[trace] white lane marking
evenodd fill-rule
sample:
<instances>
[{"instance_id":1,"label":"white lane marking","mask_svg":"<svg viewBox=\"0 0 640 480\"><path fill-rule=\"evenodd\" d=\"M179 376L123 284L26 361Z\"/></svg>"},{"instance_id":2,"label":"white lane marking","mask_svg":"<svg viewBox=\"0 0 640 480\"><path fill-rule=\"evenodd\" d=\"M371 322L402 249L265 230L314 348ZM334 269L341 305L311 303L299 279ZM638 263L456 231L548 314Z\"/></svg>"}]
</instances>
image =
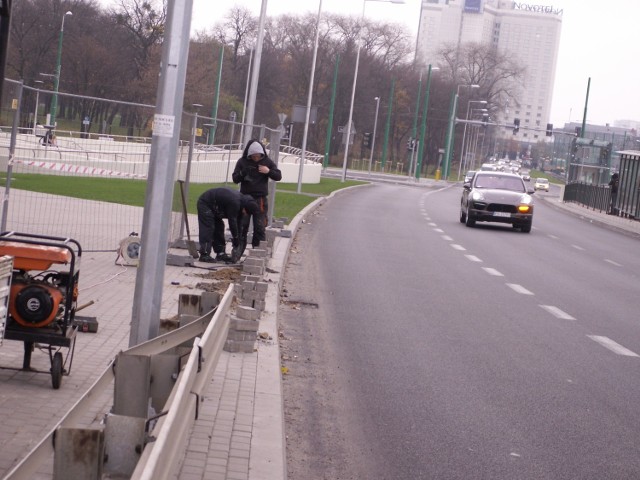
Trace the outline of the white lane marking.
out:
<instances>
[{"instance_id":1,"label":"white lane marking","mask_svg":"<svg viewBox=\"0 0 640 480\"><path fill-rule=\"evenodd\" d=\"M609 263L613 265L618 267L622 267L622 265L612 260L608 259L604 259L604 261Z\"/></svg>"},{"instance_id":2,"label":"white lane marking","mask_svg":"<svg viewBox=\"0 0 640 480\"><path fill-rule=\"evenodd\" d=\"M553 315L557 318L567 320L576 320L576 319L560 309L554 306L546 305L540 305L540 307L544 309Z\"/></svg>"},{"instance_id":3,"label":"white lane marking","mask_svg":"<svg viewBox=\"0 0 640 480\"><path fill-rule=\"evenodd\" d=\"M603 336L591 335L586 335L588 337L606 348L619 355L635 357L639 357L639 355L632 351L626 348L614 341L607 337Z\"/></svg>"},{"instance_id":4,"label":"white lane marking","mask_svg":"<svg viewBox=\"0 0 640 480\"><path fill-rule=\"evenodd\" d=\"M444 233L444 230L443 230L439 228L434 228L434 231L438 233Z\"/></svg>"},{"instance_id":5,"label":"white lane marking","mask_svg":"<svg viewBox=\"0 0 640 480\"><path fill-rule=\"evenodd\" d=\"M451 244L451 247L455 249L455 250L464 251L467 249L462 246L457 244Z\"/></svg>"},{"instance_id":6,"label":"white lane marking","mask_svg":"<svg viewBox=\"0 0 640 480\"><path fill-rule=\"evenodd\" d=\"M437 227L437 224L432 222L427 225L434 227Z\"/></svg>"},{"instance_id":7,"label":"white lane marking","mask_svg":"<svg viewBox=\"0 0 640 480\"><path fill-rule=\"evenodd\" d=\"M554 236L556 235L549 234L548 237L552 239L557 239L560 237Z\"/></svg>"},{"instance_id":8,"label":"white lane marking","mask_svg":"<svg viewBox=\"0 0 640 480\"><path fill-rule=\"evenodd\" d=\"M497 270L493 268L486 267L482 267L487 273L493 276L504 276L502 273Z\"/></svg>"},{"instance_id":9,"label":"white lane marking","mask_svg":"<svg viewBox=\"0 0 640 480\"><path fill-rule=\"evenodd\" d=\"M476 256L474 255L465 255L470 261L475 262L482 262L482 260Z\"/></svg>"},{"instance_id":10,"label":"white lane marking","mask_svg":"<svg viewBox=\"0 0 640 480\"><path fill-rule=\"evenodd\" d=\"M451 237L447 235L442 235L442 239L447 241L451 241L453 240L452 237Z\"/></svg>"},{"instance_id":11,"label":"white lane marking","mask_svg":"<svg viewBox=\"0 0 640 480\"><path fill-rule=\"evenodd\" d=\"M517 293L519 293L525 295L534 295L532 292L522 286L518 284L513 284L507 283L507 285Z\"/></svg>"},{"instance_id":12,"label":"white lane marking","mask_svg":"<svg viewBox=\"0 0 640 480\"><path fill-rule=\"evenodd\" d=\"M581 246L572 244L571 246L576 249L582 251L586 250L582 247Z\"/></svg>"}]
</instances>

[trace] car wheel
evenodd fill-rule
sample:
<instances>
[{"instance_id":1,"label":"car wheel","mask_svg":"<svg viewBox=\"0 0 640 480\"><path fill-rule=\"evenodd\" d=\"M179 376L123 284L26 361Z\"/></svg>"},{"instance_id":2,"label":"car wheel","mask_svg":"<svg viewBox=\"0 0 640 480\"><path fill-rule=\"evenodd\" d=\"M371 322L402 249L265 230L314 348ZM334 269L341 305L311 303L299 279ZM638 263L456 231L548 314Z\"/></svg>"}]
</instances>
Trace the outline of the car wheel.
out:
<instances>
[{"instance_id":1,"label":"car wheel","mask_svg":"<svg viewBox=\"0 0 640 480\"><path fill-rule=\"evenodd\" d=\"M465 223L466 221L466 216L464 212L461 207L460 212L460 217L459 219L460 223Z\"/></svg>"},{"instance_id":2,"label":"car wheel","mask_svg":"<svg viewBox=\"0 0 640 480\"><path fill-rule=\"evenodd\" d=\"M471 227L475 226L475 218L468 212L467 211L465 224L467 227Z\"/></svg>"}]
</instances>

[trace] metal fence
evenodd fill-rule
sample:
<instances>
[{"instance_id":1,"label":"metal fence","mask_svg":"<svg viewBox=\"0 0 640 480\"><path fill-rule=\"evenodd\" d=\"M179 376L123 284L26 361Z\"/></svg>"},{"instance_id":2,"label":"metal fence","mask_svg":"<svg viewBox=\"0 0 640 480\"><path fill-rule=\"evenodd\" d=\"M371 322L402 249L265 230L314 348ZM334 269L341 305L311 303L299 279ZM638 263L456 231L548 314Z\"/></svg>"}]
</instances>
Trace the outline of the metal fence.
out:
<instances>
[{"instance_id":1,"label":"metal fence","mask_svg":"<svg viewBox=\"0 0 640 480\"><path fill-rule=\"evenodd\" d=\"M0 116L0 184L5 190L2 212L2 229L41 234L70 236L78 239L86 250L115 250L121 240L133 232L140 232L142 221L142 207L88 200L70 202L69 197L82 197L80 193L70 190L66 196L19 188L26 178L15 174L97 177L108 179L115 178L146 182L150 160L154 106L71 94L59 93L57 123L55 130L47 124L49 106L53 92L26 86L20 82L5 80ZM175 179L185 180L187 201L189 197L189 185L197 183L232 183L231 176L236 161L242 154L242 139L248 136L266 141L271 158L283 157L293 166L300 159L296 154L279 155L281 130L202 116L196 111L182 113L180 141L176 161ZM177 183L173 193L173 207L170 238L171 243L181 239L184 229ZM321 165L321 157L311 156L307 163ZM297 178L297 164L294 171L287 176ZM189 225L197 225L195 215Z\"/></svg>"},{"instance_id":2,"label":"metal fence","mask_svg":"<svg viewBox=\"0 0 640 480\"><path fill-rule=\"evenodd\" d=\"M570 183L565 186L563 200L566 202L572 202L579 203L594 210L603 211L608 211L611 201L611 191L609 185L594 185L583 183Z\"/></svg>"}]
</instances>

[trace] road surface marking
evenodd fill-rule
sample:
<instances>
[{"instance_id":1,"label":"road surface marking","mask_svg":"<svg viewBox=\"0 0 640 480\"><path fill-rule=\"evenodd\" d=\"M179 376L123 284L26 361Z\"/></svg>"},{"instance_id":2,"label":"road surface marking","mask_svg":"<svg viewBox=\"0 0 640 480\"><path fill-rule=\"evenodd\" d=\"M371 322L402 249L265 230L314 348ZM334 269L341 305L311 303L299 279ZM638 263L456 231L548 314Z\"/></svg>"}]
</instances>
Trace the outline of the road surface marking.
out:
<instances>
[{"instance_id":1,"label":"road surface marking","mask_svg":"<svg viewBox=\"0 0 640 480\"><path fill-rule=\"evenodd\" d=\"M607 337L603 336L591 335L587 335L588 337L606 348L619 355L627 356L636 357L640 356L634 352L626 348L614 341Z\"/></svg>"},{"instance_id":2,"label":"road surface marking","mask_svg":"<svg viewBox=\"0 0 640 480\"><path fill-rule=\"evenodd\" d=\"M475 262L482 262L482 260L477 257L478 256L472 255L465 255L470 261Z\"/></svg>"},{"instance_id":3,"label":"road surface marking","mask_svg":"<svg viewBox=\"0 0 640 480\"><path fill-rule=\"evenodd\" d=\"M556 239L556 240L560 237L554 236L556 235L549 234L548 237L552 239Z\"/></svg>"},{"instance_id":4,"label":"road surface marking","mask_svg":"<svg viewBox=\"0 0 640 480\"><path fill-rule=\"evenodd\" d=\"M586 250L582 247L577 245L570 245L574 248L578 250L582 251Z\"/></svg>"},{"instance_id":5,"label":"road surface marking","mask_svg":"<svg viewBox=\"0 0 640 480\"><path fill-rule=\"evenodd\" d=\"M442 229L438 228L434 228L434 231L440 233L444 233L444 231Z\"/></svg>"},{"instance_id":6,"label":"road surface marking","mask_svg":"<svg viewBox=\"0 0 640 480\"><path fill-rule=\"evenodd\" d=\"M522 286L518 284L513 284L507 283L507 285L517 293L519 293L525 295L534 295L532 292Z\"/></svg>"},{"instance_id":7,"label":"road surface marking","mask_svg":"<svg viewBox=\"0 0 640 480\"><path fill-rule=\"evenodd\" d=\"M489 274L495 276L504 276L502 273L497 270L493 268L487 267L481 267Z\"/></svg>"},{"instance_id":8,"label":"road surface marking","mask_svg":"<svg viewBox=\"0 0 640 480\"><path fill-rule=\"evenodd\" d=\"M432 222L427 225L434 227L437 227L437 224Z\"/></svg>"},{"instance_id":9,"label":"road surface marking","mask_svg":"<svg viewBox=\"0 0 640 480\"><path fill-rule=\"evenodd\" d=\"M455 249L455 250L464 251L467 249L462 246L457 244L451 244L451 247Z\"/></svg>"},{"instance_id":10,"label":"road surface marking","mask_svg":"<svg viewBox=\"0 0 640 480\"><path fill-rule=\"evenodd\" d=\"M609 263L613 265L618 267L622 267L622 265L612 260L608 259L604 259L604 261Z\"/></svg>"},{"instance_id":11,"label":"road surface marking","mask_svg":"<svg viewBox=\"0 0 640 480\"><path fill-rule=\"evenodd\" d=\"M447 235L442 235L442 239L447 241L451 241L453 240L452 237L451 237Z\"/></svg>"},{"instance_id":12,"label":"road surface marking","mask_svg":"<svg viewBox=\"0 0 640 480\"><path fill-rule=\"evenodd\" d=\"M546 305L540 305L540 308L541 307L553 315L557 318L567 320L576 320L576 319L560 309L554 306Z\"/></svg>"}]
</instances>

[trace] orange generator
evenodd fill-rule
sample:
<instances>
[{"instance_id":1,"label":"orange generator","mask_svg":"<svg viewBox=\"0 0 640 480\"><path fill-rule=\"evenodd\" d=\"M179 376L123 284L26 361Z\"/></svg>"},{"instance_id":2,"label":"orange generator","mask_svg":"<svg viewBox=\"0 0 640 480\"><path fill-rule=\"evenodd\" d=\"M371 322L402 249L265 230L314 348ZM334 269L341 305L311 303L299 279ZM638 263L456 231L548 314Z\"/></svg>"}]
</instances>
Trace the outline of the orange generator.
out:
<instances>
[{"instance_id":1,"label":"orange generator","mask_svg":"<svg viewBox=\"0 0 640 480\"><path fill-rule=\"evenodd\" d=\"M51 373L53 389L59 388L62 376L70 373L77 330L77 326L73 322L77 306L79 273L82 250L78 242L73 239L13 232L0 233L0 255L13 256L13 266L8 306L8 315L3 339L24 341L24 356L22 370L37 371L31 367L31 355L35 347L48 351L51 365L50 371L41 373ZM67 354L63 357L62 348L67 348Z\"/></svg>"}]
</instances>

